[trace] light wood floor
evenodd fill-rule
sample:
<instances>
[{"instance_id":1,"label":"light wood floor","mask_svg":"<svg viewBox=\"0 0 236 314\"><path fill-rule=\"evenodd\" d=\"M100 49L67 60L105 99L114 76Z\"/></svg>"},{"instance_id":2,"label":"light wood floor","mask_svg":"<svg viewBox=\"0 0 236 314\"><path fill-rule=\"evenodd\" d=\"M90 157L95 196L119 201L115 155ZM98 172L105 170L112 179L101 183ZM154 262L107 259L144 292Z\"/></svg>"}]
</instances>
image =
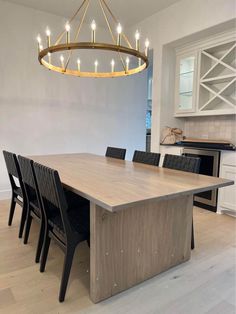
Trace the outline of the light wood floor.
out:
<instances>
[{"instance_id":1,"label":"light wood floor","mask_svg":"<svg viewBox=\"0 0 236 314\"><path fill-rule=\"evenodd\" d=\"M235 274L236 254L236 219L223 215L218 215L198 208L194 209L196 248L192 254L191 260L112 298L99 304L94 305L89 298L89 250L86 244L80 246L75 256L65 303L61 304L57 301L63 258L62 252L52 243L49 253L49 258L45 274L41 274L38 270L38 265L34 263L34 259L38 229L38 225L33 223L29 243L25 245L17 238L19 222L20 211L17 207L12 227L7 226L9 201L0 201L0 313L35 314L89 313L108 314L200 314L204 313L213 314L231 314L236 313L236 278Z\"/></svg>"}]
</instances>

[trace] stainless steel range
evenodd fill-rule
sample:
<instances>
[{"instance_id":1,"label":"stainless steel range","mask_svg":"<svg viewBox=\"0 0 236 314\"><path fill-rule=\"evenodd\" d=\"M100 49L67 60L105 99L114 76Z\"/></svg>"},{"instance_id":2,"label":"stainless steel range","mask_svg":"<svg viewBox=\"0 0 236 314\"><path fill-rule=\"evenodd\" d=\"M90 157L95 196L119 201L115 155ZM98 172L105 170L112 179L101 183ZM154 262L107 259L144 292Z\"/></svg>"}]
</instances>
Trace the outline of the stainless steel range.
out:
<instances>
[{"instance_id":1,"label":"stainless steel range","mask_svg":"<svg viewBox=\"0 0 236 314\"><path fill-rule=\"evenodd\" d=\"M183 155L193 157L197 157L201 159L200 172L200 174L217 177L219 177L220 155L220 151L200 149L190 148L184 148L183 153ZM217 211L217 205L218 189L200 193L195 196L194 201L195 205L215 212Z\"/></svg>"}]
</instances>

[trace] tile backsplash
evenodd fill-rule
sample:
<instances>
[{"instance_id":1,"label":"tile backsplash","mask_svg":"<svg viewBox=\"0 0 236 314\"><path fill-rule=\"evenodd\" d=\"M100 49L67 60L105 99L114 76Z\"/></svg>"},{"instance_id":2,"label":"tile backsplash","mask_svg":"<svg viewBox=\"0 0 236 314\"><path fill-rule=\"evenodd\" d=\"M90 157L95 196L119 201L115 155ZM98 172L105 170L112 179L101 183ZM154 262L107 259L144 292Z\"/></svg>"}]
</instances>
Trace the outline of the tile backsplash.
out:
<instances>
[{"instance_id":1,"label":"tile backsplash","mask_svg":"<svg viewBox=\"0 0 236 314\"><path fill-rule=\"evenodd\" d=\"M236 144L236 119L234 115L228 115L230 116L224 115L226 116L218 116L196 117L186 118L185 123L184 133L186 137L202 138L207 139L211 139L226 140Z\"/></svg>"}]
</instances>

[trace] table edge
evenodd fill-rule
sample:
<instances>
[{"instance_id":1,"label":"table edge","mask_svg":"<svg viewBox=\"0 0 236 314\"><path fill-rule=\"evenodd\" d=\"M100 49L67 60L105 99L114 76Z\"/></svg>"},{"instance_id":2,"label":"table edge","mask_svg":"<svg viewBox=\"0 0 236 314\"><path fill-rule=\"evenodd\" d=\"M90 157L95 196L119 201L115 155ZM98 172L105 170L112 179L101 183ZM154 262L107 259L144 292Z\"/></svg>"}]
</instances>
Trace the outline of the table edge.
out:
<instances>
[{"instance_id":1,"label":"table edge","mask_svg":"<svg viewBox=\"0 0 236 314\"><path fill-rule=\"evenodd\" d=\"M133 207L139 204L143 204L147 202L162 201L168 201L168 200L184 196L197 194L203 192L224 187L230 186L234 184L234 180L231 180L223 179L228 181L226 181L218 184L212 185L209 187L198 188L184 191L182 192L178 192L167 195L150 198L127 203L124 203L120 205L109 205L105 203L94 198L87 194L77 190L74 188L62 182L65 187L71 191L85 198L99 206L111 212L115 212L128 208Z\"/></svg>"}]
</instances>

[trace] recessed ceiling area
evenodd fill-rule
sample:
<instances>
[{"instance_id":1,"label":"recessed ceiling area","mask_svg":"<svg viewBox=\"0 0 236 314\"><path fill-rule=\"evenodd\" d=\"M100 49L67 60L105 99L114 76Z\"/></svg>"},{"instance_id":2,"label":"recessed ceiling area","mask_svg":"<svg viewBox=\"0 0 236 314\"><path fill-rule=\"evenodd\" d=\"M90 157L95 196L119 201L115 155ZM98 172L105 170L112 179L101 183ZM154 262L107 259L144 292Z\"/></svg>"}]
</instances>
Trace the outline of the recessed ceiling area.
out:
<instances>
[{"instance_id":1,"label":"recessed ceiling area","mask_svg":"<svg viewBox=\"0 0 236 314\"><path fill-rule=\"evenodd\" d=\"M110 7L115 15L119 18L121 23L126 26L134 25L157 12L166 8L181 0L114 0L105 0ZM67 18L70 18L82 3L82 0L3 0L5 1L29 7L57 15ZM97 14L99 5L99 0L90 0L91 4L90 10L88 16L94 18L98 24L102 26L106 24L102 16Z\"/></svg>"}]
</instances>

